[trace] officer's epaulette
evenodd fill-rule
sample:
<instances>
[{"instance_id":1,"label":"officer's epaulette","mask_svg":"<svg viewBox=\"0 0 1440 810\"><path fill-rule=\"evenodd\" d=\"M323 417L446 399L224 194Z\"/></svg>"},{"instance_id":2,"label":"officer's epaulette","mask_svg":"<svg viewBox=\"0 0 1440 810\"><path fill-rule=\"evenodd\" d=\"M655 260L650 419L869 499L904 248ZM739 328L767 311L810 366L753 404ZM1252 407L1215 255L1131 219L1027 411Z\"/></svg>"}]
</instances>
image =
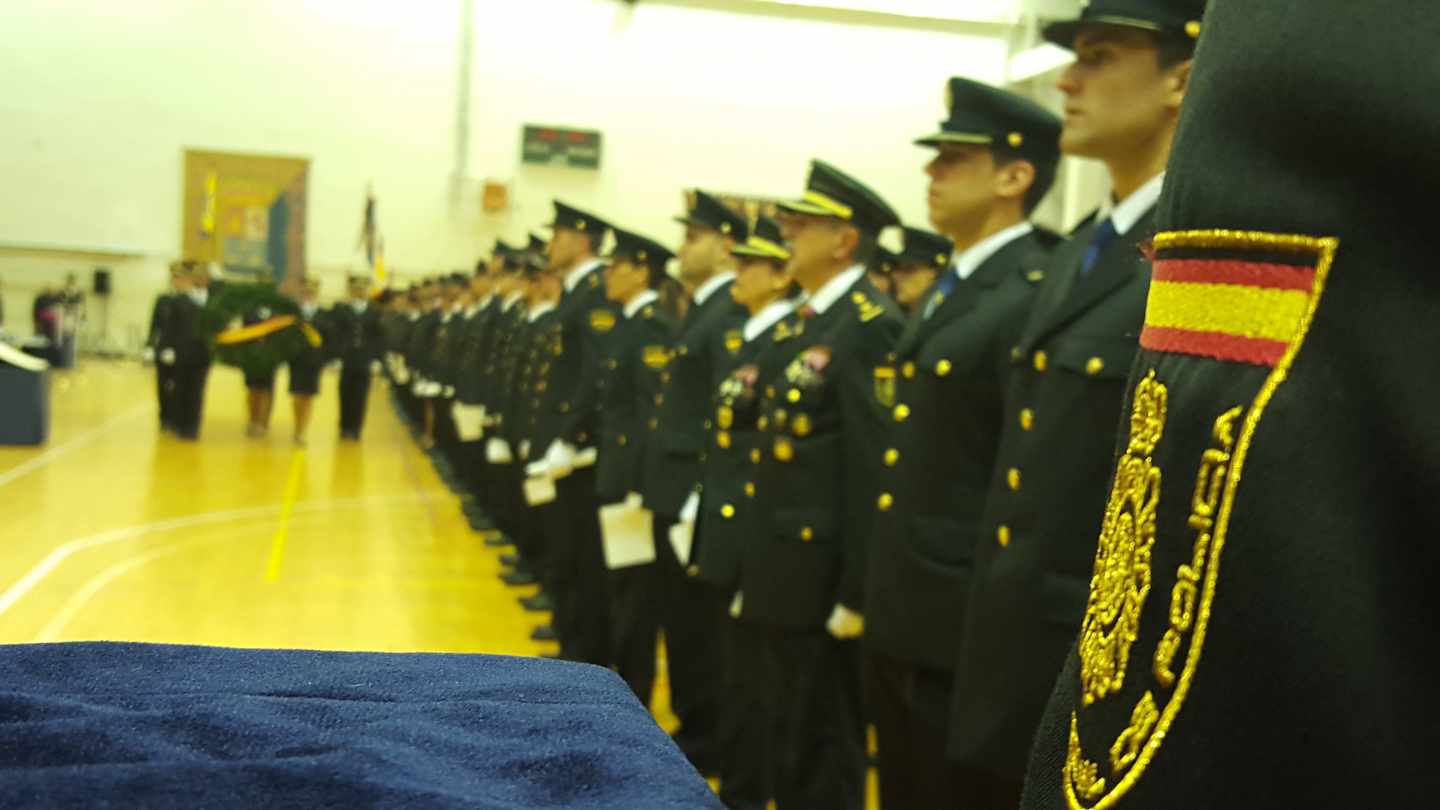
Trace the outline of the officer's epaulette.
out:
<instances>
[{"instance_id":1,"label":"officer's epaulette","mask_svg":"<svg viewBox=\"0 0 1440 810\"><path fill-rule=\"evenodd\" d=\"M856 291L852 296L852 301L856 305L860 321L866 323L877 318L885 313L885 307L877 303L871 301L862 292Z\"/></svg>"}]
</instances>

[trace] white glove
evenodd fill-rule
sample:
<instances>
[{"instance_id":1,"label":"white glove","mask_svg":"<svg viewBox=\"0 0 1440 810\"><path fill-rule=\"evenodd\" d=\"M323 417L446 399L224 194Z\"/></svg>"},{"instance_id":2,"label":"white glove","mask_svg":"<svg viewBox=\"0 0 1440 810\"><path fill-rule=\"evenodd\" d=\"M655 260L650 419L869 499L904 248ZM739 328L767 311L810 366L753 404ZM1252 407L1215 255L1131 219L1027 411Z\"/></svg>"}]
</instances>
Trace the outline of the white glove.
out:
<instances>
[{"instance_id":1,"label":"white glove","mask_svg":"<svg viewBox=\"0 0 1440 810\"><path fill-rule=\"evenodd\" d=\"M624 503L627 507L638 509L643 509L643 497L641 493L635 492L627 493Z\"/></svg>"},{"instance_id":2,"label":"white glove","mask_svg":"<svg viewBox=\"0 0 1440 810\"><path fill-rule=\"evenodd\" d=\"M840 604L836 604L827 622L826 627L831 636L839 640L848 640L858 638L864 634L864 617Z\"/></svg>"},{"instance_id":3,"label":"white glove","mask_svg":"<svg viewBox=\"0 0 1440 810\"><path fill-rule=\"evenodd\" d=\"M453 398L455 394L456 389L452 386L445 386L443 392L443 396L446 398Z\"/></svg>"},{"instance_id":4,"label":"white glove","mask_svg":"<svg viewBox=\"0 0 1440 810\"><path fill-rule=\"evenodd\" d=\"M425 385L424 380L417 376L414 380L411 389L413 395L417 396L421 396Z\"/></svg>"},{"instance_id":5,"label":"white glove","mask_svg":"<svg viewBox=\"0 0 1440 810\"><path fill-rule=\"evenodd\" d=\"M679 515L679 521L683 523L694 524L697 518L701 499L700 493L698 489L693 489L691 493L681 508Z\"/></svg>"},{"instance_id":6,"label":"white glove","mask_svg":"<svg viewBox=\"0 0 1440 810\"><path fill-rule=\"evenodd\" d=\"M549 466L551 477L558 479L568 476L574 470L575 454L575 449L567 443L557 439L552 442L545 455L544 460Z\"/></svg>"},{"instance_id":7,"label":"white glove","mask_svg":"<svg viewBox=\"0 0 1440 810\"><path fill-rule=\"evenodd\" d=\"M165 348L160 353L160 360L162 364L170 366L175 364L177 358L175 350L170 348Z\"/></svg>"},{"instance_id":8,"label":"white glove","mask_svg":"<svg viewBox=\"0 0 1440 810\"><path fill-rule=\"evenodd\" d=\"M442 386L437 382L426 382L426 396L434 398L442 392Z\"/></svg>"},{"instance_id":9,"label":"white glove","mask_svg":"<svg viewBox=\"0 0 1440 810\"><path fill-rule=\"evenodd\" d=\"M743 602L743 592L737 592L733 598L729 608L729 613L732 618L738 619L742 616Z\"/></svg>"},{"instance_id":10,"label":"white glove","mask_svg":"<svg viewBox=\"0 0 1440 810\"><path fill-rule=\"evenodd\" d=\"M382 363L378 360L373 360L371 364L371 371L372 375L378 375L382 372L383 368Z\"/></svg>"},{"instance_id":11,"label":"white glove","mask_svg":"<svg viewBox=\"0 0 1440 810\"><path fill-rule=\"evenodd\" d=\"M501 437L492 437L486 444L486 458L489 463L496 464L507 464L512 463L514 459L509 444Z\"/></svg>"},{"instance_id":12,"label":"white glove","mask_svg":"<svg viewBox=\"0 0 1440 810\"><path fill-rule=\"evenodd\" d=\"M521 459L528 459L530 455L531 445L531 441L527 439L521 441L518 451L518 454Z\"/></svg>"},{"instance_id":13,"label":"white glove","mask_svg":"<svg viewBox=\"0 0 1440 810\"><path fill-rule=\"evenodd\" d=\"M147 346L142 352L142 362L147 365L154 365L156 358L156 354L153 348Z\"/></svg>"},{"instance_id":14,"label":"white glove","mask_svg":"<svg viewBox=\"0 0 1440 810\"><path fill-rule=\"evenodd\" d=\"M526 465L525 470L526 476L531 479L538 478L553 478L550 465L543 459L538 461L532 462Z\"/></svg>"}]
</instances>

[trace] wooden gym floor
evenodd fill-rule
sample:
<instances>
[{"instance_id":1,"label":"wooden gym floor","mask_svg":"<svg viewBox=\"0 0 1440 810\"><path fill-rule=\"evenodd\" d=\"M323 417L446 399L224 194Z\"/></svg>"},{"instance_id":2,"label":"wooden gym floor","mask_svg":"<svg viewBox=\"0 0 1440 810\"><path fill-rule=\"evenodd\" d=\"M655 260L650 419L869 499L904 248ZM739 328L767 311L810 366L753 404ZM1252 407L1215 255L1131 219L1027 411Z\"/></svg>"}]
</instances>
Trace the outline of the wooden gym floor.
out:
<instances>
[{"instance_id":1,"label":"wooden gym floor","mask_svg":"<svg viewBox=\"0 0 1440 810\"><path fill-rule=\"evenodd\" d=\"M247 439L244 385L239 371L216 365L209 378L201 439L191 444L159 432L152 372L136 363L83 361L76 370L52 372L51 440L43 448L0 448L0 643L106 640L264 648L539 655L557 647L529 641L530 632L547 614L525 614L516 601L536 589L506 587L499 579L499 554L470 529L449 492L395 414L384 383L373 385L364 438L359 444L339 442L335 375L324 376L305 450L294 447L285 374L280 374L269 438ZM662 651L653 710L661 726L673 728ZM872 776L870 806L876 806Z\"/></svg>"}]
</instances>

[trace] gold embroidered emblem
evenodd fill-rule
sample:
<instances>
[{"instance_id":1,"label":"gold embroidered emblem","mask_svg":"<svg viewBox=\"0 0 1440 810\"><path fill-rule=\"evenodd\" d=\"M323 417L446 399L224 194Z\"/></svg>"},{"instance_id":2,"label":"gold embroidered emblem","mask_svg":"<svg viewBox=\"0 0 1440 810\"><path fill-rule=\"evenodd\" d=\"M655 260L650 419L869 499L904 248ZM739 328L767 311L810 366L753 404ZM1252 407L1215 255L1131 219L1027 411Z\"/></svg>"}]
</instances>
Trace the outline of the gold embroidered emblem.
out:
<instances>
[{"instance_id":1,"label":"gold embroidered emblem","mask_svg":"<svg viewBox=\"0 0 1440 810\"><path fill-rule=\"evenodd\" d=\"M1146 354L1177 360L1269 369L1250 401L1212 402L1216 410L1202 411L1215 389L1185 390L1175 375L1166 387L1150 370L1133 391L1129 444L1117 464L1110 500L1104 517L1079 645L1079 701L1072 714L1061 785L1069 810L1112 810L1139 781L1166 741L1184 731L1177 721L1196 676L1208 631L1224 632L1209 626L1220 585L1220 569L1246 456L1271 399L1287 378L1320 303L1339 243L1336 239L1233 231L1163 233L1154 238L1154 285L1170 284L1185 293L1198 274L1210 287L1245 303L1204 314L1210 320L1194 325L1162 307L1149 306L1141 346ZM1188 453L1201 453L1190 501L1171 505L1160 515L1162 465L1196 462ZM1168 577L1173 570L1173 580L1152 585L1169 599L1165 610L1143 610L1155 573ZM1249 329L1242 317L1265 324L1265 330ZM1187 319L1199 318L1190 307L1175 310ZM1257 541L1253 535L1232 542Z\"/></svg>"},{"instance_id":2,"label":"gold embroidered emblem","mask_svg":"<svg viewBox=\"0 0 1440 810\"><path fill-rule=\"evenodd\" d=\"M607 333L613 329L617 321L615 313L607 309L597 309L590 312L589 322L592 330L601 334Z\"/></svg>"},{"instance_id":3,"label":"gold embroidered emblem","mask_svg":"<svg viewBox=\"0 0 1440 810\"><path fill-rule=\"evenodd\" d=\"M894 367L888 366L875 367L874 374L874 391L876 400L884 407L888 409L894 407L896 399L896 371Z\"/></svg>"},{"instance_id":4,"label":"gold embroidered emblem","mask_svg":"<svg viewBox=\"0 0 1440 810\"><path fill-rule=\"evenodd\" d=\"M738 330L732 330L725 333L724 340L724 344L727 351L733 355L739 352L744 343L743 333Z\"/></svg>"},{"instance_id":5,"label":"gold embroidered emblem","mask_svg":"<svg viewBox=\"0 0 1440 810\"><path fill-rule=\"evenodd\" d=\"M1109 502L1105 511L1088 602L1079 640L1083 701L1086 706L1122 688L1130 650L1137 637L1140 612L1150 591L1150 555L1156 532L1156 510L1159 504L1162 474L1151 457L1163 436L1167 410L1168 391L1151 370L1135 390L1128 449L1119 462Z\"/></svg>"}]
</instances>

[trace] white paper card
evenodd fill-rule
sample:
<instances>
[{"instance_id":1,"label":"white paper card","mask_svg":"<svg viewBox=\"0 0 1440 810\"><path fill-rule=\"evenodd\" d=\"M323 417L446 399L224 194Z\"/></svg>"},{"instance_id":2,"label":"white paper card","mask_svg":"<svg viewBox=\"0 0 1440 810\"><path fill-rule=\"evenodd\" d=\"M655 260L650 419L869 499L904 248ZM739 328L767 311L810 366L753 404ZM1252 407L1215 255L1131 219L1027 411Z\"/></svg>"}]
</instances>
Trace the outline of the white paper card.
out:
<instances>
[{"instance_id":1,"label":"white paper card","mask_svg":"<svg viewBox=\"0 0 1440 810\"><path fill-rule=\"evenodd\" d=\"M557 495L554 479L544 476L527 478L524 484L524 493L527 504L531 506L538 506L555 502Z\"/></svg>"},{"instance_id":2,"label":"white paper card","mask_svg":"<svg viewBox=\"0 0 1440 810\"><path fill-rule=\"evenodd\" d=\"M631 501L604 506L599 509L604 556L607 568L613 570L651 563L656 559L653 537L653 514Z\"/></svg>"}]
</instances>

